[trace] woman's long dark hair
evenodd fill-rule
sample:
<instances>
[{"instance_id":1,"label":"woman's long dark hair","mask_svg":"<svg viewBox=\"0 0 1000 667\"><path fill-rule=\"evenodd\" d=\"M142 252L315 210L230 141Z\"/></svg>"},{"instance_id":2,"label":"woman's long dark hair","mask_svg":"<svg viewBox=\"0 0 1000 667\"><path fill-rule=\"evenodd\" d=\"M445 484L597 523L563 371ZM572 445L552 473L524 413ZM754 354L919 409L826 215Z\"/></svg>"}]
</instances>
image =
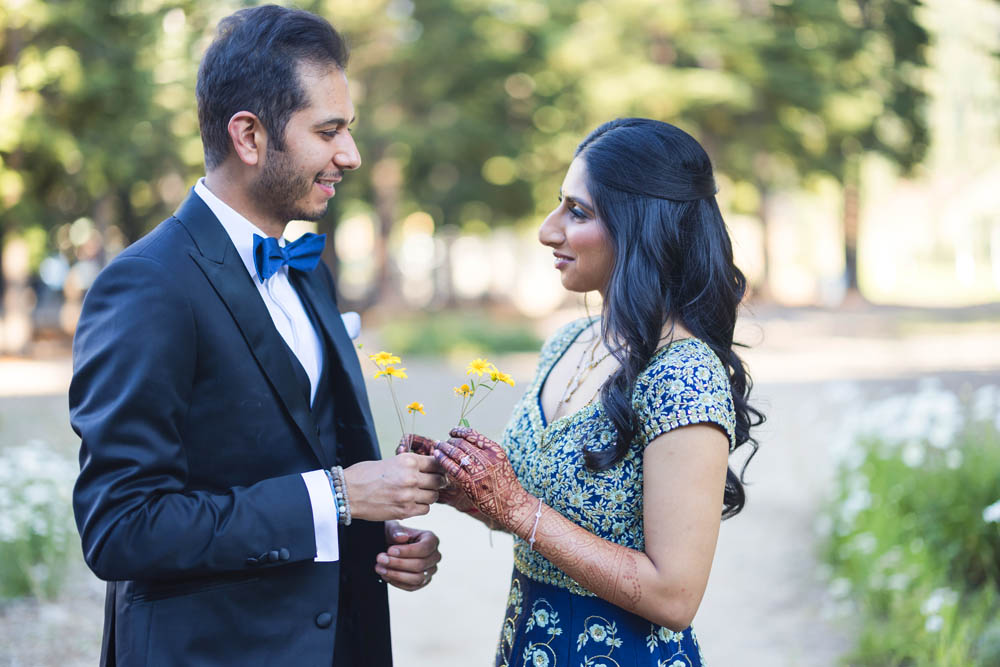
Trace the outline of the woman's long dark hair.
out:
<instances>
[{"instance_id":1,"label":"woman's long dark hair","mask_svg":"<svg viewBox=\"0 0 1000 667\"><path fill-rule=\"evenodd\" d=\"M752 381L734 348L734 330L739 306L747 288L746 278L734 264L731 241L714 196L716 188L710 159L699 143L685 132L665 122L627 117L605 123L592 132L577 148L576 155L586 161L588 189L597 213L609 233L614 249L614 265L603 303L602 337L621 365L600 388L601 401L617 432L615 447L598 450L584 449L585 462L593 470L605 470L625 457L639 426L631 403L636 378L645 369L658 348L666 322L678 323L711 347L729 374L736 417L734 447L750 444L753 449L742 470L759 447L749 430L765 421L763 414L748 404ZM742 471L738 477L730 467L727 471L722 517L737 515L746 503Z\"/></svg>"}]
</instances>

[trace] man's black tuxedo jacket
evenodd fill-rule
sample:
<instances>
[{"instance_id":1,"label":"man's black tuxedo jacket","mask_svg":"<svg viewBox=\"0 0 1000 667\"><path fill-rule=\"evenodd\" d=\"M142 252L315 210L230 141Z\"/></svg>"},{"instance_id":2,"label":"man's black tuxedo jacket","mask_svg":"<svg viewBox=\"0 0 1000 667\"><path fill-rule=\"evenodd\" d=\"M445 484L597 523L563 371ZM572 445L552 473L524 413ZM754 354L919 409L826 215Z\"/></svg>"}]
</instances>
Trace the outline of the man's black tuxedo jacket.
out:
<instances>
[{"instance_id":1,"label":"man's black tuxedo jacket","mask_svg":"<svg viewBox=\"0 0 1000 667\"><path fill-rule=\"evenodd\" d=\"M360 366L335 304L333 279L322 262L313 272L290 271L290 277L325 344L320 393L311 409L303 371L282 339L226 231L204 203L193 191L174 215L121 254L102 271L85 300L74 343L74 374L69 394L72 426L81 438L81 471L73 497L86 562L108 585L102 665L335 665L344 665L391 665L386 588L374 572L375 556L385 548L384 524L358 521L340 531L341 561L318 564L310 501L300 472L379 457Z\"/></svg>"}]
</instances>

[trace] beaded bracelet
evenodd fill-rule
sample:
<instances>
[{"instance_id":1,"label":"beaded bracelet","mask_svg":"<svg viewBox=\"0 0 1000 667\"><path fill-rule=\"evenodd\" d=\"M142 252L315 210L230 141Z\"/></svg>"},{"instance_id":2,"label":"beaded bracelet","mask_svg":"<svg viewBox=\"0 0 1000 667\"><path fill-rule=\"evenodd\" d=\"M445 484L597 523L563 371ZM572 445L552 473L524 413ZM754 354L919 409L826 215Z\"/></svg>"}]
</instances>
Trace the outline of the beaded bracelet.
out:
<instances>
[{"instance_id":1,"label":"beaded bracelet","mask_svg":"<svg viewBox=\"0 0 1000 667\"><path fill-rule=\"evenodd\" d=\"M336 487L333 474L330 469L324 469L331 491L335 501L335 507L337 514L338 525L340 522L340 518L342 513L340 507L340 503L337 499Z\"/></svg>"},{"instance_id":2,"label":"beaded bracelet","mask_svg":"<svg viewBox=\"0 0 1000 667\"><path fill-rule=\"evenodd\" d=\"M342 466L334 466L330 471L334 494L338 509L338 521L341 525L350 526L352 518L349 499L347 493L347 487Z\"/></svg>"}]
</instances>

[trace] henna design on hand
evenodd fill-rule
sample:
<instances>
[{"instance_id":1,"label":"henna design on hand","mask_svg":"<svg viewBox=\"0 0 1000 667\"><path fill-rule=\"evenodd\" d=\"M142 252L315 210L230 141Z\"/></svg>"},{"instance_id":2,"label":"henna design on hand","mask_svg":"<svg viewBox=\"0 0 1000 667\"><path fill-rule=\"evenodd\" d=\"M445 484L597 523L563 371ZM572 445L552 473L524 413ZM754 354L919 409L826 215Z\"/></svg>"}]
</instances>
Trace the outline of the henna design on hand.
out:
<instances>
[{"instance_id":1,"label":"henna design on hand","mask_svg":"<svg viewBox=\"0 0 1000 667\"><path fill-rule=\"evenodd\" d=\"M527 493L518 480L507 456L500 445L472 429L458 428L450 432L454 437L447 442L437 443L435 455L450 477L456 480L465 495L486 518L498 523L506 530L519 535L527 522L529 531L538 500Z\"/></svg>"}]
</instances>

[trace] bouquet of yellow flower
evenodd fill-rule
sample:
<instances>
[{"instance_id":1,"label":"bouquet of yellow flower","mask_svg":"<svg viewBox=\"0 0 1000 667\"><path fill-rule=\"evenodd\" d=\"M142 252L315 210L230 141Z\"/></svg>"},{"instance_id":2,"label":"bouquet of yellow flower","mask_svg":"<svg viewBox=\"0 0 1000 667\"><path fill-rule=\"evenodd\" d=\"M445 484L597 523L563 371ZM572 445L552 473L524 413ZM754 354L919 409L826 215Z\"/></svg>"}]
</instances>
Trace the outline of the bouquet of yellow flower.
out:
<instances>
[{"instance_id":1,"label":"bouquet of yellow flower","mask_svg":"<svg viewBox=\"0 0 1000 667\"><path fill-rule=\"evenodd\" d=\"M500 371L494 364L483 358L477 358L470 362L465 373L470 377L474 372L479 379L487 375L490 380L482 380L478 383L471 376L468 382L454 388L454 392L462 398L462 405L459 420L459 425L469 427L467 416L487 398L488 394L480 396L478 401L473 400L478 392L492 392L501 382L513 387L515 383L511 376Z\"/></svg>"}]
</instances>

